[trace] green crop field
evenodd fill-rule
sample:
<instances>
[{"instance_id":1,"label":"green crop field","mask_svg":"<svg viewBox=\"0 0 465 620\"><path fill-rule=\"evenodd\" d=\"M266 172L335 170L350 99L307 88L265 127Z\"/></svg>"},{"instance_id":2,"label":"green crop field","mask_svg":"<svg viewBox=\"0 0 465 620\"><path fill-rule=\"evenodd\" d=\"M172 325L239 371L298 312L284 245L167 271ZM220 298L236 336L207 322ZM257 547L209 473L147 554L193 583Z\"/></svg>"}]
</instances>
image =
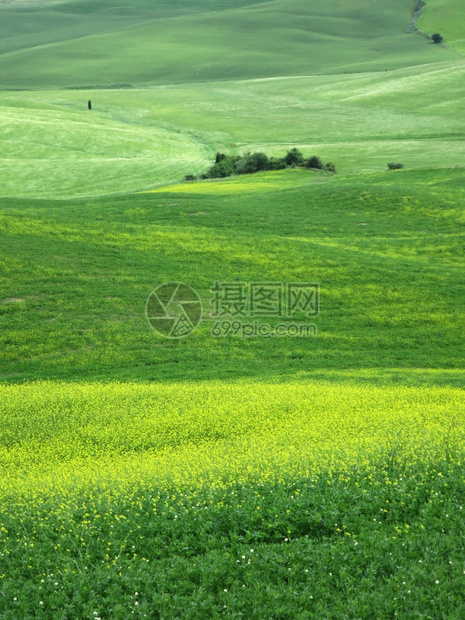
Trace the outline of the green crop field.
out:
<instances>
[{"instance_id":1,"label":"green crop field","mask_svg":"<svg viewBox=\"0 0 465 620\"><path fill-rule=\"evenodd\" d=\"M465 15L465 7L461 4L457 4L451 0L430 0L427 4L427 9L422 16L418 23L419 28L423 29L431 34L435 32L443 33L448 46L462 53L465 51L465 38L462 26Z\"/></svg>"},{"instance_id":2,"label":"green crop field","mask_svg":"<svg viewBox=\"0 0 465 620\"><path fill-rule=\"evenodd\" d=\"M310 149L337 163L340 173L385 169L387 161L403 158L406 167L463 165L464 139L462 104L465 64L455 49L434 45L423 36L404 32L411 17L411 2L398 1L387 11L384 2L306 2L277 1L260 3L222 2L212 14L212 3L180 2L135 2L128 10L110 10L111 2L91 3L87 2L35 4L14 2L0 6L0 26L4 31L0 59L0 105L1 114L0 195L41 198L107 194L146 189L184 178L184 174L201 172L218 149L239 153L245 150L266 149L270 154L281 155L294 146ZM87 100L92 99L93 111L87 111ZM420 19L434 19L427 10Z\"/></svg>"},{"instance_id":3,"label":"green crop field","mask_svg":"<svg viewBox=\"0 0 465 620\"><path fill-rule=\"evenodd\" d=\"M465 80L463 9L456 0L427 0L423 9L411 0L170 0L32 0L0 2L0 619L29 619L244 618L255 620L464 618L465 612L465 544L463 534L465 494L465 280ZM218 152L235 155L259 151L278 159L294 148L336 165L336 173L301 166L185 183L184 176L205 174ZM184 337L165 338L159 300L185 288L157 286L177 281L193 288L180 307L199 324ZM318 286L318 304L289 313L292 286ZM283 292L281 312L269 312L272 297L261 299L266 317L253 315L252 290ZM233 296L218 314L217 286L248 295L250 317ZM436 46L429 37L435 32L445 39ZM404 169L387 170L389 162L404 164Z\"/></svg>"}]
</instances>

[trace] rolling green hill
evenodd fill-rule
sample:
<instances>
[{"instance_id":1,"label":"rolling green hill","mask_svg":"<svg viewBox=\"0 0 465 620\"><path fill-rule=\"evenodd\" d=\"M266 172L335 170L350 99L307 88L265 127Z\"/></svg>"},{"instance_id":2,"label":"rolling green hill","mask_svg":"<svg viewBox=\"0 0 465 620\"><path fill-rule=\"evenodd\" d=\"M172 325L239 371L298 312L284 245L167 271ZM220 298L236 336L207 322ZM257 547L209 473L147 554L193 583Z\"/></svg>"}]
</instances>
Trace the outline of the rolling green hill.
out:
<instances>
[{"instance_id":1,"label":"rolling green hill","mask_svg":"<svg viewBox=\"0 0 465 620\"><path fill-rule=\"evenodd\" d=\"M327 177L297 169L172 188L168 191L108 198L53 200L1 199L0 386L0 614L7 618L43 616L118 618L137 617L266 617L279 606L282 619L313 616L343 618L460 616L463 604L464 304L464 172L458 169L426 169ZM144 313L146 299L157 283L181 280L197 289L208 311L213 281L319 281L321 298L317 337L243 338L229 326L224 336L211 336L214 320L205 320L187 339L164 339L150 329Z\"/></svg>"},{"instance_id":2,"label":"rolling green hill","mask_svg":"<svg viewBox=\"0 0 465 620\"><path fill-rule=\"evenodd\" d=\"M463 100L465 64L459 61L384 72L345 75L247 80L136 89L5 93L0 95L3 122L0 128L3 147L0 163L0 195L42 197L106 194L145 189L183 178L186 173L200 172L209 166L217 150L241 153L245 150L262 150L279 157L296 145L309 154L318 154L326 161L334 161L340 173L384 170L388 161L401 161L406 167L463 166L465 144ZM87 111L87 99L92 98L93 110Z\"/></svg>"},{"instance_id":3,"label":"rolling green hill","mask_svg":"<svg viewBox=\"0 0 465 620\"><path fill-rule=\"evenodd\" d=\"M47 41L48 34L44 33L44 43L34 47L25 39L26 48L6 51L0 56L0 88L82 87L117 84L143 85L274 76L378 70L382 71L455 58L454 54L443 48L430 45L423 38L403 32L411 14L411 3L401 0L390 2L366 0L355 4L336 0L320 0L309 3L305 0L273 0L220 12L205 12L162 19L149 19L138 25L108 31L110 24L104 11L93 12L89 27L82 24L82 33L88 27L107 31L55 42ZM91 3L75 3L71 5L58 5L58 27L70 14L61 12L63 8L87 8ZM10 33L15 31L15 23L21 23L21 15L16 13L8 25ZM86 14L79 12L78 25Z\"/></svg>"},{"instance_id":4,"label":"rolling green hill","mask_svg":"<svg viewBox=\"0 0 465 620\"><path fill-rule=\"evenodd\" d=\"M465 606L463 525L465 441L464 357L465 175L463 8L454 0L429 0L412 33L412 0L134 0L0 1L0 618L88 619L173 618L323 619L462 618ZM280 157L293 147L335 162L338 173L292 168L212 181L181 182L185 174L205 171L218 151L233 154L259 150ZM265 317L241 316L241 303L232 294L240 288L252 305L251 290L291 290L285 284L319 284L319 313L274 316L266 296L261 301ZM166 282L184 282L198 293L168 307L204 309L197 328L184 338L164 338L148 324L165 321L151 291ZM215 282L230 292L226 302L237 314L213 313ZM440 31L446 44L434 45L426 35ZM386 171L388 161L405 164L404 170ZM268 326L267 335L257 336L257 323ZM293 301L285 295L282 310Z\"/></svg>"},{"instance_id":5,"label":"rolling green hill","mask_svg":"<svg viewBox=\"0 0 465 620\"><path fill-rule=\"evenodd\" d=\"M408 167L463 165L463 74L465 63L457 52L433 44L420 35L404 33L412 12L411 2L314 2L273 0L269 2L138 2L120 8L109 2L11 3L1 5L0 87L35 91L4 92L0 96L2 149L0 153L0 196L61 197L105 194L148 189L206 169L217 150L236 153L259 149L280 156L294 145L336 162L341 173L384 169L388 160L399 161ZM439 8L428 5L422 20L439 14ZM88 114L87 99L92 99L95 108Z\"/></svg>"},{"instance_id":6,"label":"rolling green hill","mask_svg":"<svg viewBox=\"0 0 465 620\"><path fill-rule=\"evenodd\" d=\"M424 30L430 35L437 32L443 35L446 45L464 54L465 52L465 34L464 30L465 8L463 4L455 2L452 0L428 0L422 15L418 23L418 27Z\"/></svg>"},{"instance_id":7,"label":"rolling green hill","mask_svg":"<svg viewBox=\"0 0 465 620\"><path fill-rule=\"evenodd\" d=\"M207 148L187 134L162 128L114 121L105 114L88 113L86 99L83 113L78 111L78 106L54 106L50 101L45 105L40 101L21 96L6 99L10 104L17 102L18 106L2 106L3 126L0 132L3 154L0 165L2 194L6 195L62 197L68 195L85 195L129 191L138 187L144 187L150 179L151 184L179 179L180 175L205 167Z\"/></svg>"},{"instance_id":8,"label":"rolling green hill","mask_svg":"<svg viewBox=\"0 0 465 620\"><path fill-rule=\"evenodd\" d=\"M149 21L176 17L185 14L200 12L211 9L218 11L253 3L253 0L217 0L213 1L187 0L135 0L130 3L116 3L112 0L86 0L76 1L57 0L25 2L18 0L10 0L9 2L0 4L0 54L16 50L27 49L58 43L99 33L122 29L130 25Z\"/></svg>"},{"instance_id":9,"label":"rolling green hill","mask_svg":"<svg viewBox=\"0 0 465 620\"><path fill-rule=\"evenodd\" d=\"M51 201L2 200L1 220L2 244L4 255L1 311L4 324L1 347L3 379L125 379L161 380L295 375L329 377L332 372L354 376L396 374L408 382L452 380L446 371L459 368L463 359L462 339L463 297L464 171L446 169L323 177L309 171L292 170L216 182L188 184L177 190L102 199ZM153 335L144 316L145 301L156 282L182 281L197 289L208 307L209 289L217 279L228 281L318 281L322 286L322 313L318 321L319 337L309 342L304 339L212 339L208 321L188 339L167 341Z\"/></svg>"}]
</instances>

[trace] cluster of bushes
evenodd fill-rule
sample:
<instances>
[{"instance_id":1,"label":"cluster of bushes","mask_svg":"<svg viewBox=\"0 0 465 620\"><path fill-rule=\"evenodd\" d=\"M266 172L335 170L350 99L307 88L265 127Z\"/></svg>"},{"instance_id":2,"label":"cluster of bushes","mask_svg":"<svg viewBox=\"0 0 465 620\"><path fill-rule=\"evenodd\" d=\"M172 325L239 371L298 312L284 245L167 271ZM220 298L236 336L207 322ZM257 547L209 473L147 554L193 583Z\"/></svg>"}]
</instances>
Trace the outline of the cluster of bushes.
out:
<instances>
[{"instance_id":1,"label":"cluster of bushes","mask_svg":"<svg viewBox=\"0 0 465 620\"><path fill-rule=\"evenodd\" d=\"M401 163L394 163L392 162L387 164L389 170L396 170L404 168L404 165Z\"/></svg>"},{"instance_id":2,"label":"cluster of bushes","mask_svg":"<svg viewBox=\"0 0 465 620\"><path fill-rule=\"evenodd\" d=\"M282 170L280 169L299 167L327 171L333 173L337 172L334 163L330 162L323 164L322 160L316 156L305 158L301 151L297 148L293 148L282 158L268 157L264 152L257 152L253 153L247 152L240 156L227 155L219 152L216 154L215 163L203 174L198 178L203 179L224 178L232 175L249 174L269 170ZM190 181L196 180L196 175L186 175L185 180Z\"/></svg>"}]
</instances>

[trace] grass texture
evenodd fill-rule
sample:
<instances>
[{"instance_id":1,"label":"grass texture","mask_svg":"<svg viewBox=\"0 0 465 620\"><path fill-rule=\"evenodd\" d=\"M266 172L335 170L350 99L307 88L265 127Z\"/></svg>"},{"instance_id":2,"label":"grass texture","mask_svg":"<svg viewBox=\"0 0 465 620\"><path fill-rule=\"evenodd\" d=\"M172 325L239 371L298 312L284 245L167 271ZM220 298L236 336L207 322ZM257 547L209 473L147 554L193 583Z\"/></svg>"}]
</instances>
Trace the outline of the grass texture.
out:
<instances>
[{"instance_id":1,"label":"grass texture","mask_svg":"<svg viewBox=\"0 0 465 620\"><path fill-rule=\"evenodd\" d=\"M3 148L0 160L0 196L67 197L75 195L94 195L146 189L171 181L181 180L186 173L201 172L209 166L217 150L241 153L245 150L261 150L280 156L295 145L307 153L320 155L325 161L334 161L340 173L386 169L388 161L399 161L409 168L463 165L464 117L462 102L465 66L462 61L387 72L338 76L320 76L188 85L136 90L73 91L5 93L0 96L3 123L0 132ZM87 111L87 100L92 99L93 110Z\"/></svg>"},{"instance_id":2,"label":"grass texture","mask_svg":"<svg viewBox=\"0 0 465 620\"><path fill-rule=\"evenodd\" d=\"M370 173L343 178L319 177L312 172L280 171L269 189L263 186L268 174L251 178L184 185L191 191L144 194L116 198L63 201L3 200L0 220L3 254L0 310L3 320L1 355L2 377L8 380L98 378L157 380L271 375L280 374L342 372L382 369L414 376L421 367L432 371L461 368L463 307L463 169ZM215 281L276 282L320 282L322 311L316 322L320 336L311 339L211 338L211 321L203 322L188 339L167 342L151 332L144 315L145 302L153 288L162 282L181 281L194 287L202 297L207 315L212 295L210 288Z\"/></svg>"},{"instance_id":3,"label":"grass texture","mask_svg":"<svg viewBox=\"0 0 465 620\"><path fill-rule=\"evenodd\" d=\"M273 0L241 7L234 3L222 3L232 9L225 11L207 11L175 17L146 19L141 23L120 28L117 21L112 32L109 28L119 11L108 20L107 11L92 11L91 27L81 22L83 15L80 11L76 22L73 15L62 10L79 5L60 5L54 9L53 19L43 21L43 44L32 45L31 37L39 43L39 33L21 35L24 30L22 12L2 10L9 33L19 32L14 45L5 41L5 51L0 57L0 88L61 88L129 84L133 86L265 77L367 71L383 71L457 58L455 54L447 49L431 45L424 38L403 32L411 17L411 3L404 0L392 0L388 5L381 0L364 0L356 3L333 0L315 0L311 3L301 0ZM64 38L57 41L57 35L49 34L54 22ZM196 4L192 2L179 4L188 8ZM82 30L82 36L72 32L74 28Z\"/></svg>"},{"instance_id":4,"label":"grass texture","mask_svg":"<svg viewBox=\"0 0 465 620\"><path fill-rule=\"evenodd\" d=\"M463 55L465 52L465 35L463 27L465 12L464 6L451 0L428 0L421 17L417 24L418 28L429 34L438 33L444 37L445 45L457 51Z\"/></svg>"},{"instance_id":5,"label":"grass texture","mask_svg":"<svg viewBox=\"0 0 465 620\"><path fill-rule=\"evenodd\" d=\"M463 514L465 499L464 242L465 226L462 8L450 0L429 0L417 27L444 35L445 46L434 45L424 36L405 33L414 3L401 0L269 0L137 0L117 6L110 0L21 2L0 3L0 381L0 618L102 619L245 618L253 620L462 618L465 605ZM214 337L210 287L216 282L318 282L321 295L316 337ZM184 174L204 171L216 153L262 150L281 157L292 146L337 164L337 176L294 169L207 182L181 183ZM203 301L204 319L188 338L164 340L151 329L145 317L146 300L158 284L179 280L195 288ZM386 171L388 161L404 163L404 170Z\"/></svg>"},{"instance_id":6,"label":"grass texture","mask_svg":"<svg viewBox=\"0 0 465 620\"><path fill-rule=\"evenodd\" d=\"M447 388L361 387L290 381L284 385L252 382L161 385L40 383L0 388L5 413L0 420L3 441L0 531L0 609L3 617L119 618L134 617L281 617L349 618L435 616L459 617L464 604L463 524L464 480L463 390Z\"/></svg>"}]
</instances>

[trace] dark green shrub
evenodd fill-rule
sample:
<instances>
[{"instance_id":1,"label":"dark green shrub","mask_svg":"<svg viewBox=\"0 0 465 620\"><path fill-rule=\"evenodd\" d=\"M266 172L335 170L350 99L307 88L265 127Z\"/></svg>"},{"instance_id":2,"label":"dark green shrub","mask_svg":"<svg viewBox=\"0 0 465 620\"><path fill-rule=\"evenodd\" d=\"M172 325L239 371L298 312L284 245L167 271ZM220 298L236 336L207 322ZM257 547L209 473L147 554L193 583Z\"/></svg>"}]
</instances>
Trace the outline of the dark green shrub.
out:
<instances>
[{"instance_id":1,"label":"dark green shrub","mask_svg":"<svg viewBox=\"0 0 465 620\"><path fill-rule=\"evenodd\" d=\"M222 158L219 163L215 163L205 174L205 178L222 178L230 176L235 172L233 164L229 158L226 156L223 160Z\"/></svg>"},{"instance_id":2,"label":"dark green shrub","mask_svg":"<svg viewBox=\"0 0 465 620\"><path fill-rule=\"evenodd\" d=\"M245 165L247 173L254 173L259 171L268 170L269 158L265 153L261 152L256 152L249 156L246 160L246 165Z\"/></svg>"},{"instance_id":3,"label":"dark green shrub","mask_svg":"<svg viewBox=\"0 0 465 620\"><path fill-rule=\"evenodd\" d=\"M294 147L285 155L284 160L287 166L304 166L304 158L302 152L298 149Z\"/></svg>"},{"instance_id":4,"label":"dark green shrub","mask_svg":"<svg viewBox=\"0 0 465 620\"><path fill-rule=\"evenodd\" d=\"M313 156L306 160L305 165L307 168L316 169L323 169L323 163L321 159L317 156Z\"/></svg>"},{"instance_id":5,"label":"dark green shrub","mask_svg":"<svg viewBox=\"0 0 465 620\"><path fill-rule=\"evenodd\" d=\"M281 170L287 167L305 167L317 170L325 170L334 173L336 172L335 166L331 161L324 165L319 157L313 156L305 160L301 151L297 148L293 148L282 158L268 157L266 153L262 152L251 153L248 150L241 155L228 155L223 153L217 152L215 158L215 163L205 172L198 177L201 179L209 179L229 177L233 174L252 174L260 171L269 170ZM195 175L190 174L185 176L185 181L193 181L197 179Z\"/></svg>"},{"instance_id":6,"label":"dark green shrub","mask_svg":"<svg viewBox=\"0 0 465 620\"><path fill-rule=\"evenodd\" d=\"M272 156L269 160L268 169L271 170L281 170L286 168L286 164L284 160L285 159L279 158L277 159L273 157Z\"/></svg>"},{"instance_id":7,"label":"dark green shrub","mask_svg":"<svg viewBox=\"0 0 465 620\"><path fill-rule=\"evenodd\" d=\"M439 44L443 41L443 37L438 33L434 33L431 38L435 44Z\"/></svg>"},{"instance_id":8,"label":"dark green shrub","mask_svg":"<svg viewBox=\"0 0 465 620\"><path fill-rule=\"evenodd\" d=\"M389 170L395 170L404 168L404 165L400 163L392 163L392 162L387 164Z\"/></svg>"},{"instance_id":9,"label":"dark green shrub","mask_svg":"<svg viewBox=\"0 0 465 620\"><path fill-rule=\"evenodd\" d=\"M245 174L248 172L247 165L247 158L245 157L239 157L234 163L234 167L235 173L239 175L241 174Z\"/></svg>"}]
</instances>

